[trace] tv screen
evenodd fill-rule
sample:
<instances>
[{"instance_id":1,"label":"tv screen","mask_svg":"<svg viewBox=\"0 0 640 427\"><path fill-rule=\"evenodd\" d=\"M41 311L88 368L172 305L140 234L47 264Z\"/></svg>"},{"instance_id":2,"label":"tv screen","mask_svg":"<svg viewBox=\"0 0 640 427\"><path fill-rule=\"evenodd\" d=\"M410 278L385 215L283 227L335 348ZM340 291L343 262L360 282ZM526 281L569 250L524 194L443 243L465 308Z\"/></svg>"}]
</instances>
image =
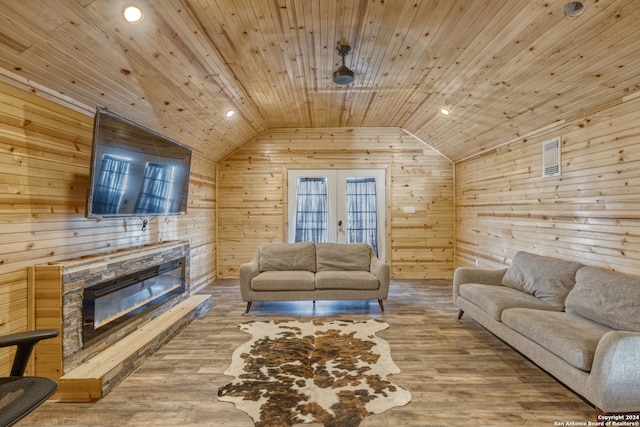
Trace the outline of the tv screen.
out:
<instances>
[{"instance_id":1,"label":"tv screen","mask_svg":"<svg viewBox=\"0 0 640 427\"><path fill-rule=\"evenodd\" d=\"M104 109L97 108L95 117L89 193L87 204L87 218L101 218L131 216L144 217L179 214L186 212L190 171L191 149L184 145Z\"/></svg>"}]
</instances>

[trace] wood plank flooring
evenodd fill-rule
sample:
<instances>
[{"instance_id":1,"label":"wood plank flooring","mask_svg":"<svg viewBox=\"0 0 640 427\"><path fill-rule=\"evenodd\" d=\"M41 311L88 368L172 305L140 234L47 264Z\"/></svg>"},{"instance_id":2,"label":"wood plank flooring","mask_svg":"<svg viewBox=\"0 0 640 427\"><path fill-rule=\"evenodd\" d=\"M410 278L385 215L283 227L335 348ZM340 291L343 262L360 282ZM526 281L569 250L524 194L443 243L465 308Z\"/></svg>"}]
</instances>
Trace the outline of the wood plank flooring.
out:
<instances>
[{"instance_id":1,"label":"wood plank flooring","mask_svg":"<svg viewBox=\"0 0 640 427\"><path fill-rule=\"evenodd\" d=\"M391 325L389 329L379 332L379 336L389 341L393 358L403 373L391 377L393 382L410 390L413 398L409 405L366 417L361 426L555 426L561 423L595 421L594 408L466 316L457 321L457 309L451 301L451 280L394 281L383 314L376 301L326 302L254 303L250 313L244 315L245 305L241 300L237 281L221 281L201 291L212 295L210 312L190 325L102 400L90 403L47 402L22 421L18 426L222 426L253 427L251 419L231 404L217 401L217 390L232 379L223 374L229 365L232 351L250 336L238 330L238 325L244 321L276 318L309 320L317 318L382 319Z\"/></svg>"}]
</instances>

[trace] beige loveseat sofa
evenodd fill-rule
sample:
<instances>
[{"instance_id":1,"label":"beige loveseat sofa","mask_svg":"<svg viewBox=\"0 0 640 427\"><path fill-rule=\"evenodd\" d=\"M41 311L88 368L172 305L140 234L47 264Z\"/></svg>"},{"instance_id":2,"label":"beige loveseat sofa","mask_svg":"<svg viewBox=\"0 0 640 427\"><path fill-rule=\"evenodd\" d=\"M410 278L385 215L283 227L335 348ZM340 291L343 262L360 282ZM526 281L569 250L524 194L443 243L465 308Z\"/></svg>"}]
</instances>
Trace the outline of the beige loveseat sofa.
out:
<instances>
[{"instance_id":1,"label":"beige loveseat sofa","mask_svg":"<svg viewBox=\"0 0 640 427\"><path fill-rule=\"evenodd\" d=\"M468 268L457 268L454 274L453 287L453 302L460 308L459 319L466 312L483 326L593 404L599 412L611 413L640 412L640 278L630 276L574 262L556 259L519 251L508 269L492 270Z\"/></svg>"},{"instance_id":2,"label":"beige loveseat sofa","mask_svg":"<svg viewBox=\"0 0 640 427\"><path fill-rule=\"evenodd\" d=\"M354 300L363 300L374 299L378 300L381 310L384 310L383 302L388 296L390 277L389 265L379 260L375 255L372 247L366 243L354 244L346 244L302 242L298 243L270 243L259 246L252 260L240 266L240 288L243 301L247 302L247 313L253 301Z\"/></svg>"}]
</instances>

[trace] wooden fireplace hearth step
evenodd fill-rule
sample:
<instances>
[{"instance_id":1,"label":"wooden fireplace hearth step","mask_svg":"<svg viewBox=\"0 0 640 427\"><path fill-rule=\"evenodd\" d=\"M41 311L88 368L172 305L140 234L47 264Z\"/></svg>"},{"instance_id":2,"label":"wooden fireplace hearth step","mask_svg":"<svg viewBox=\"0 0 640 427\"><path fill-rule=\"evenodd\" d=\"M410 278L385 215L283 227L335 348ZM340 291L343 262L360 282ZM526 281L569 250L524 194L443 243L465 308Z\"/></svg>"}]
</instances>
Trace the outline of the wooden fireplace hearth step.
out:
<instances>
[{"instance_id":1,"label":"wooden fireplace hearth step","mask_svg":"<svg viewBox=\"0 0 640 427\"><path fill-rule=\"evenodd\" d=\"M210 295L194 295L187 298L157 317L151 320L81 365L59 377L59 390L51 399L62 401L73 402L82 402L95 400L103 397L137 368L146 359L193 321L207 311L210 305Z\"/></svg>"}]
</instances>

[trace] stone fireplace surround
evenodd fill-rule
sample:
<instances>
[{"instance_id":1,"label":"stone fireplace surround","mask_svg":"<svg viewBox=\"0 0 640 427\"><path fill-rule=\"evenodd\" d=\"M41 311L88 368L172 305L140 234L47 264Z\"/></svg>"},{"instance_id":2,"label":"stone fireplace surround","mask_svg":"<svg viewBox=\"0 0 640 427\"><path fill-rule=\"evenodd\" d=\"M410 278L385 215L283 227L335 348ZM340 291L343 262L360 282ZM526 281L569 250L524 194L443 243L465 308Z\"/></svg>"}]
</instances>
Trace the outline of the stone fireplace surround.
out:
<instances>
[{"instance_id":1,"label":"stone fireplace surround","mask_svg":"<svg viewBox=\"0 0 640 427\"><path fill-rule=\"evenodd\" d=\"M94 255L77 259L34 266L29 269L31 285L35 296L35 329L57 329L60 333L58 338L47 344L43 342L35 348L35 374L59 380L62 388L58 395L63 400L87 400L103 396L137 367L147 357L174 336L191 321L205 313L209 308L209 298L200 296L192 308L187 310L186 318L175 318L178 325L166 325L167 332L158 332L158 337L150 340L149 349L132 349L134 355L123 355L123 362L99 381L100 392L92 391L87 399L65 398L77 393L64 391L73 387L73 380L65 381L66 376L75 379L74 372L81 371L83 366L132 334L139 333L143 326L151 323L187 301L191 292L189 244L183 241L171 241L99 255ZM87 344L83 342L83 296L85 288L158 265L177 260L184 260L184 293L168 299L148 312L136 317L113 332L99 337ZM155 331L158 327L146 328ZM87 388L83 385L78 388Z\"/></svg>"}]
</instances>

